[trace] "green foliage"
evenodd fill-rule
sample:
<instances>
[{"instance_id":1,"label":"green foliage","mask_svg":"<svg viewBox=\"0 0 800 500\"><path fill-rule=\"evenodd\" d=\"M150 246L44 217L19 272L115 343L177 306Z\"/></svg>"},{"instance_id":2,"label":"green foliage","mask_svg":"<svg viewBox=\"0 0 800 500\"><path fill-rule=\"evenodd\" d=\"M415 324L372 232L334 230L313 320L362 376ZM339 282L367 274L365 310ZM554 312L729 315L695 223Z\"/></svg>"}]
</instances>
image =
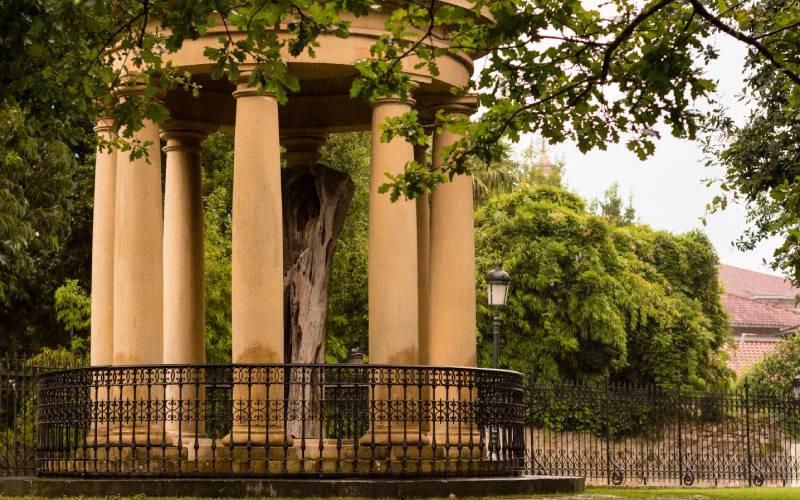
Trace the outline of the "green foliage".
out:
<instances>
[{"instance_id":1,"label":"green foliage","mask_svg":"<svg viewBox=\"0 0 800 500\"><path fill-rule=\"evenodd\" d=\"M3 107L0 111L0 336L6 340L4 351L17 355L33 353L43 346L63 345L69 341L66 331L57 324L54 303L56 290L67 278L76 278L81 282L87 283L90 253L92 170L87 165L92 161L77 149L71 149L65 144L42 133L38 119L33 119L19 108Z\"/></svg>"},{"instance_id":2,"label":"green foliage","mask_svg":"<svg viewBox=\"0 0 800 500\"><path fill-rule=\"evenodd\" d=\"M54 348L44 347L36 354L26 360L26 366L45 368L71 368L87 366L89 361L88 352L88 343L74 350L72 344L68 347L62 346L58 346Z\"/></svg>"},{"instance_id":3,"label":"green foliage","mask_svg":"<svg viewBox=\"0 0 800 500\"><path fill-rule=\"evenodd\" d=\"M481 161L477 158L473 158L472 165L469 169L473 177L473 189L475 205L480 205L493 196L512 192L522 184L527 183L563 187L562 182L564 167L563 163L550 164L542 152L538 158L531 147L525 150L521 161L515 161L512 157L511 145L506 141L500 141L498 148L498 156L489 162Z\"/></svg>"},{"instance_id":4,"label":"green foliage","mask_svg":"<svg viewBox=\"0 0 800 500\"><path fill-rule=\"evenodd\" d=\"M511 145L506 142L502 142L502 149L497 158L490 162L483 162L476 159L470 169L473 180L473 194L476 207L481 204L492 196L510 192L519 184L521 176L520 165L512 159Z\"/></svg>"},{"instance_id":5,"label":"green foliage","mask_svg":"<svg viewBox=\"0 0 800 500\"><path fill-rule=\"evenodd\" d=\"M632 193L629 197L627 208L619 193L619 184L615 182L606 189L602 200L593 199L589 207L590 211L607 219L614 225L619 226L626 226L634 223L636 216L633 204Z\"/></svg>"},{"instance_id":6,"label":"green foliage","mask_svg":"<svg viewBox=\"0 0 800 500\"><path fill-rule=\"evenodd\" d=\"M750 386L750 392L755 397L768 397L772 395L780 395L786 398L791 398L793 393L792 384L793 380L800 372L800 336L796 334L788 337L778 345L775 351L754 365L742 378L741 385L746 381Z\"/></svg>"},{"instance_id":7,"label":"green foliage","mask_svg":"<svg viewBox=\"0 0 800 500\"><path fill-rule=\"evenodd\" d=\"M131 134L147 118L163 122L168 112L158 97L171 87L199 91L190 72L173 67L171 57L188 40L197 40L222 20L227 30L204 50L212 79L240 77L243 63L255 63L246 76L250 84L275 94L282 103L301 86L282 54L315 56L321 36L350 37L351 19L377 11L385 16L384 33L376 38L366 57L354 62L357 75L351 84L350 95L371 102L382 95L410 96L414 86L409 71L423 70L437 76L442 58L474 51L487 54L473 81L452 91L459 96L473 91L486 111L478 122L454 121L447 126L465 133L465 139L447 150L449 157L443 170L429 171L410 161L406 175L397 176L387 187L393 196L414 196L470 166L474 154L487 162L499 152L499 139L536 131L553 143L574 140L583 151L623 140L641 159L651 154L661 126L680 137L695 137L701 117L692 107L697 100L709 98L716 84L704 77L705 64L717 54L705 42L712 33L725 32L754 48L753 55L779 69L795 86L800 82L796 55L798 7L773 0L733 4L726 1L709 4L696 0L655 0L644 3L615 0L598 5L577 1L479 0L459 6L433 0L429 2L376 3L370 0L306 0L267 2L256 0L218 0L210 2L119 0L6 0L0 3L4 57L0 65L0 102L36 114L46 134L70 144L92 141L87 125L102 115L114 116L121 135L116 144L140 156L145 145L130 143ZM421 134L414 112L384 127L384 136L402 135L415 142ZM129 84L138 74L146 92L117 103L111 90ZM800 102L800 90L789 91L790 104ZM477 18L488 14L493 21L484 23ZM280 37L276 26L285 27Z\"/></svg>"},{"instance_id":8,"label":"green foliage","mask_svg":"<svg viewBox=\"0 0 800 500\"><path fill-rule=\"evenodd\" d=\"M69 351L79 357L87 358L89 351L89 330L91 322L91 300L88 294L79 284L77 280L69 279L55 291L55 305L56 317L70 336L70 342Z\"/></svg>"},{"instance_id":9,"label":"green foliage","mask_svg":"<svg viewBox=\"0 0 800 500\"><path fill-rule=\"evenodd\" d=\"M65 215L69 208L69 191L74 185L70 175L76 164L68 148L62 143L43 140L26 120L25 114L18 109L3 109L0 115L0 158L3 175L0 179L0 222L0 301L7 304L14 296L21 276L35 271L37 254L56 251L69 230L69 221Z\"/></svg>"},{"instance_id":10,"label":"green foliage","mask_svg":"<svg viewBox=\"0 0 800 500\"><path fill-rule=\"evenodd\" d=\"M202 151L204 222L205 234L204 243L205 247L206 347L206 360L210 363L225 363L231 361L231 340L232 330L231 307L231 251L232 217L233 155L233 136L225 133L211 134L203 143Z\"/></svg>"},{"instance_id":11,"label":"green foliage","mask_svg":"<svg viewBox=\"0 0 800 500\"><path fill-rule=\"evenodd\" d=\"M326 360L330 362L345 361L349 348L356 345L367 346L367 238L369 185L370 133L333 134L321 149L321 162L349 174L356 184L356 190L342 231L338 239L333 264L327 328ZM225 133L217 133L209 136L203 143L202 158L203 178L205 240L206 318L206 361L213 363L231 362L231 227L233 164L233 136Z\"/></svg>"},{"instance_id":12,"label":"green foliage","mask_svg":"<svg viewBox=\"0 0 800 500\"><path fill-rule=\"evenodd\" d=\"M206 321L205 333L206 339L206 360L210 363L219 363L230 362L231 356L232 323L231 312L231 215L228 209L231 197L225 186L219 186L204 199L205 247Z\"/></svg>"},{"instance_id":13,"label":"green foliage","mask_svg":"<svg viewBox=\"0 0 800 500\"><path fill-rule=\"evenodd\" d=\"M627 436L637 436L648 435L654 438L658 432L663 432L662 426L670 421L675 422L679 412L676 402L682 401L678 393L656 392L650 387L625 384L609 384L604 379L582 384L532 384L527 391L530 401L527 405L528 420L535 427L544 428L559 432L571 431L586 432L614 440Z\"/></svg>"},{"instance_id":14,"label":"green foliage","mask_svg":"<svg viewBox=\"0 0 800 500\"><path fill-rule=\"evenodd\" d=\"M521 371L532 369L535 380L590 379L609 375L614 380L667 386L685 384L704 388L727 381L728 374L719 351L727 331L716 275L717 258L709 242L700 232L677 236L635 225L629 228L614 227L606 219L587 213L583 200L555 187L524 184L516 192L491 199L476 214L479 332L491 332L491 312L486 305L482 273L499 261L513 278L508 304L503 313L501 365ZM484 366L488 363L491 338L479 338L479 357Z\"/></svg>"},{"instance_id":15,"label":"green foliage","mask_svg":"<svg viewBox=\"0 0 800 500\"><path fill-rule=\"evenodd\" d=\"M725 168L721 178L711 180L709 184L716 182L723 191L707 207L712 212L725 209L731 201L737 201L746 207L748 226L735 245L741 250L750 251L767 238L777 238L782 240L771 261L773 268L782 271L796 283L800 283L800 191L797 180L800 173L800 152L797 147L800 136L800 88L798 46L800 38L800 4L777 0L759 0L732 7L736 26L751 32L764 44L748 54L743 99L751 110L744 125L739 125L722 110L716 110L708 116L709 133L705 138L705 148L709 156L708 164Z\"/></svg>"},{"instance_id":16,"label":"green foliage","mask_svg":"<svg viewBox=\"0 0 800 500\"><path fill-rule=\"evenodd\" d=\"M367 283L369 180L371 143L370 133L333 134L321 150L321 163L348 173L355 184L355 191L341 232L338 238L332 268L328 318L326 326L326 362L342 362L346 360L348 350L356 345L366 348L368 334Z\"/></svg>"},{"instance_id":17,"label":"green foliage","mask_svg":"<svg viewBox=\"0 0 800 500\"><path fill-rule=\"evenodd\" d=\"M748 81L748 101L753 110L744 126L738 126L731 120L716 116L710 121L715 133L707 137L705 145L713 160L710 164L720 164L726 170L718 182L724 193L714 198L708 209L713 211L725 209L730 201L737 200L746 206L748 226L735 245L742 251L749 251L768 238L778 238L783 242L776 250L772 262L773 268L783 271L796 283L800 282L800 185L796 180L800 175L800 150L796 147L800 140L800 106L789 105L793 94L799 91L787 79L772 68L750 60L752 73Z\"/></svg>"}]
</instances>

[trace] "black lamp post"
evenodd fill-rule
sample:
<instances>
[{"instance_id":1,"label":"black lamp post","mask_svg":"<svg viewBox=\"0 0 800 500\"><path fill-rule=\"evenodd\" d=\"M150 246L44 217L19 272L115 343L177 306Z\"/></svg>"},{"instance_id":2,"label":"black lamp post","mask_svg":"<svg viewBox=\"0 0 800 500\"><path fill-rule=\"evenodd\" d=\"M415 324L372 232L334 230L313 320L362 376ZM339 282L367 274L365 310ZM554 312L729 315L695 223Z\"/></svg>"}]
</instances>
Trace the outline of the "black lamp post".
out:
<instances>
[{"instance_id":1,"label":"black lamp post","mask_svg":"<svg viewBox=\"0 0 800 500\"><path fill-rule=\"evenodd\" d=\"M493 271L489 272L486 276L486 280L488 287L488 303L494 309L493 322L493 368L498 368L498 356L500 327L500 317L499 313L500 309L506 305L509 286L511 280L510 275L501 268L501 264L497 263Z\"/></svg>"}]
</instances>

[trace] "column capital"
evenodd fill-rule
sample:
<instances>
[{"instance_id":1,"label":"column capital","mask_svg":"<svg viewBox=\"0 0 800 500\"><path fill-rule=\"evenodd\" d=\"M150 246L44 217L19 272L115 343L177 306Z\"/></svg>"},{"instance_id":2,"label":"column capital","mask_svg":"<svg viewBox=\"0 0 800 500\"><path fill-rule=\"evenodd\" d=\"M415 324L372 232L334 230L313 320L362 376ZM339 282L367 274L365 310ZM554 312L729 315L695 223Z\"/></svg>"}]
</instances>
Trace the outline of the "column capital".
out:
<instances>
[{"instance_id":1,"label":"column capital","mask_svg":"<svg viewBox=\"0 0 800 500\"><path fill-rule=\"evenodd\" d=\"M425 152L429 148L429 144L427 143L423 143L425 144L414 144L414 148L415 154L419 151L421 152Z\"/></svg>"},{"instance_id":2,"label":"column capital","mask_svg":"<svg viewBox=\"0 0 800 500\"><path fill-rule=\"evenodd\" d=\"M478 110L477 96L471 95L466 96L447 96L440 99L435 99L426 103L428 104L423 110L423 114L428 115L433 119L438 111L442 111L448 114L459 115L472 115Z\"/></svg>"},{"instance_id":3,"label":"column capital","mask_svg":"<svg viewBox=\"0 0 800 500\"><path fill-rule=\"evenodd\" d=\"M256 87L249 84L249 78L252 73L252 70L245 70L240 72L238 78L233 82L236 86L236 90L232 93L233 97L237 99L241 97L262 96L276 98L276 96L274 92L260 90Z\"/></svg>"},{"instance_id":4,"label":"column capital","mask_svg":"<svg viewBox=\"0 0 800 500\"><path fill-rule=\"evenodd\" d=\"M280 138L281 144L286 150L284 158L288 166L312 166L317 164L319 160L319 148L326 142L327 138L326 134L319 130L309 130L305 131L290 131L282 132Z\"/></svg>"},{"instance_id":5,"label":"column capital","mask_svg":"<svg viewBox=\"0 0 800 500\"><path fill-rule=\"evenodd\" d=\"M379 96L372 104L373 108L374 107L385 104L405 104L412 107L416 104L416 100L410 95L406 96L405 99L398 95Z\"/></svg>"},{"instance_id":6,"label":"column capital","mask_svg":"<svg viewBox=\"0 0 800 500\"><path fill-rule=\"evenodd\" d=\"M115 88L113 92L116 97L124 101L125 96L140 94L144 94L147 83L147 79L144 75L138 74L129 74L122 77L119 85ZM158 81L155 77L150 80ZM162 92L157 95L163 97Z\"/></svg>"},{"instance_id":7,"label":"column capital","mask_svg":"<svg viewBox=\"0 0 800 500\"><path fill-rule=\"evenodd\" d=\"M114 121L112 117L103 116L98 119L94 128L93 129L96 134L110 134L115 132Z\"/></svg>"},{"instance_id":8,"label":"column capital","mask_svg":"<svg viewBox=\"0 0 800 500\"><path fill-rule=\"evenodd\" d=\"M167 143L163 150L165 152L174 150L195 149L199 149L201 141L210 133L216 130L216 126L208 123L182 120L167 120L163 125L160 135Z\"/></svg>"}]
</instances>

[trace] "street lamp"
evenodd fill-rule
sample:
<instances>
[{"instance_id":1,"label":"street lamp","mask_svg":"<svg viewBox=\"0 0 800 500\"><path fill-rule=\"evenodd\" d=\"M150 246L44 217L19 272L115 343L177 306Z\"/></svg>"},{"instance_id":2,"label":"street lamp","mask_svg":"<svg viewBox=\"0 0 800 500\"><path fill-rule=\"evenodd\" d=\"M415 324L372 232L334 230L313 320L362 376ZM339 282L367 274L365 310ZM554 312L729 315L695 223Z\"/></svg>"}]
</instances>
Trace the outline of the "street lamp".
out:
<instances>
[{"instance_id":1,"label":"street lamp","mask_svg":"<svg viewBox=\"0 0 800 500\"><path fill-rule=\"evenodd\" d=\"M488 287L488 303L494 309L493 322L493 368L498 368L498 346L500 330L500 321L499 310L506 305L509 286L511 280L510 275L501 268L501 264L497 263L493 271L489 272L486 276L486 280Z\"/></svg>"},{"instance_id":2,"label":"street lamp","mask_svg":"<svg viewBox=\"0 0 800 500\"><path fill-rule=\"evenodd\" d=\"M493 368L498 368L498 356L500 325L500 317L499 313L500 309L506 305L508 290L511 279L508 273L502 270L500 263L497 263L493 271L489 272L486 276L488 300L489 306L493 307ZM490 433L490 452L493 456L499 453L499 434L497 426L491 426Z\"/></svg>"}]
</instances>

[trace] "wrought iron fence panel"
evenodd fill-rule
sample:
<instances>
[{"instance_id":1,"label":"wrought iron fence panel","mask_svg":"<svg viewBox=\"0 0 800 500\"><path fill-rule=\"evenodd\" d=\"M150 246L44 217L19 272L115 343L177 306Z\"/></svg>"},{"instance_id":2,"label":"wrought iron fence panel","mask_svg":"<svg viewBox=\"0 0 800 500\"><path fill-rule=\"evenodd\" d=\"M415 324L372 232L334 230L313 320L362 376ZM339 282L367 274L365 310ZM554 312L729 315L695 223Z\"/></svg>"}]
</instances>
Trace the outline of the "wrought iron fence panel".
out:
<instances>
[{"instance_id":1,"label":"wrought iron fence panel","mask_svg":"<svg viewBox=\"0 0 800 500\"><path fill-rule=\"evenodd\" d=\"M525 413L526 420L525 443L526 472L536 474L577 475L586 477L588 484L660 484L664 485L727 484L788 484L797 482L800 476L800 404L788 394L751 395L747 384L740 390L703 392L601 382L547 384L533 382L531 377L526 384Z\"/></svg>"},{"instance_id":2,"label":"wrought iron fence panel","mask_svg":"<svg viewBox=\"0 0 800 500\"><path fill-rule=\"evenodd\" d=\"M58 371L41 375L39 385L36 466L37 474L95 476L262 475L469 475L520 474L524 468L524 381L520 373L497 370L412 366L286 364L282 365L181 365L96 367Z\"/></svg>"},{"instance_id":3,"label":"wrought iron fence panel","mask_svg":"<svg viewBox=\"0 0 800 500\"><path fill-rule=\"evenodd\" d=\"M38 403L37 399L39 376L44 372L72 367L66 364L52 363L45 364L17 358L4 357L0 359L0 476L21 476L32 475L35 471L35 461L38 415Z\"/></svg>"},{"instance_id":4,"label":"wrought iron fence panel","mask_svg":"<svg viewBox=\"0 0 800 500\"><path fill-rule=\"evenodd\" d=\"M316 475L533 473L585 476L589 483L689 485L724 484L796 484L800 478L800 405L788 394L751 394L747 386L738 391L704 392L604 383L523 384L519 373L476 369L355 365L257 365L110 367L71 370L5 358L0 363L0 475L30 475L36 473L97 475L178 474L312 474Z\"/></svg>"}]
</instances>

